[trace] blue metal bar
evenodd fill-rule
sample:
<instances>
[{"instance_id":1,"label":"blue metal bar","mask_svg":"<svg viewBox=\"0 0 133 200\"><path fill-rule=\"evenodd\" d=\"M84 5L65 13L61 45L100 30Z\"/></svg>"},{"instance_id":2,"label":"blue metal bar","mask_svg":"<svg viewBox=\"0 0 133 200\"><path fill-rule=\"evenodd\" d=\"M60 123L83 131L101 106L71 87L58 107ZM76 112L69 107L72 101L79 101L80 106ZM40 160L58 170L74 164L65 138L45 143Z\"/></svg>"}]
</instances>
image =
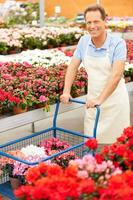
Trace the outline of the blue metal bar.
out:
<instances>
[{"instance_id":1,"label":"blue metal bar","mask_svg":"<svg viewBox=\"0 0 133 200\"><path fill-rule=\"evenodd\" d=\"M7 197L11 200L16 200L15 196L14 195L11 187L10 182L8 182L0 184L0 194L2 194L2 195Z\"/></svg>"},{"instance_id":2,"label":"blue metal bar","mask_svg":"<svg viewBox=\"0 0 133 200\"><path fill-rule=\"evenodd\" d=\"M96 114L96 118L95 119L93 133L93 137L96 138L97 130L99 118L100 114L100 110L99 106L95 106L97 110Z\"/></svg>"},{"instance_id":3,"label":"blue metal bar","mask_svg":"<svg viewBox=\"0 0 133 200\"><path fill-rule=\"evenodd\" d=\"M56 129L57 121L57 117L59 109L60 102L58 101L56 104L56 106L53 120L53 136L56 137Z\"/></svg>"},{"instance_id":4,"label":"blue metal bar","mask_svg":"<svg viewBox=\"0 0 133 200\"><path fill-rule=\"evenodd\" d=\"M69 99L70 102L82 104L86 104L86 102L81 100Z\"/></svg>"}]
</instances>

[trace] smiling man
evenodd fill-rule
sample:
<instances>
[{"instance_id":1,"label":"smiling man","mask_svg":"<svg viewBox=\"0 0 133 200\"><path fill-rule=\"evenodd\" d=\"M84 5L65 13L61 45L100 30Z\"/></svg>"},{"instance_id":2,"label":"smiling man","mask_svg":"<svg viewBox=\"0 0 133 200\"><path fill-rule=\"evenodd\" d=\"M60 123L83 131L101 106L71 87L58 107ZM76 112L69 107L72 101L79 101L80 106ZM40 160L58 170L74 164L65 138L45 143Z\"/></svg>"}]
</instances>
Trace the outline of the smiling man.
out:
<instances>
[{"instance_id":1,"label":"smiling man","mask_svg":"<svg viewBox=\"0 0 133 200\"><path fill-rule=\"evenodd\" d=\"M103 7L99 5L91 5L85 10L84 15L86 23L88 34L84 35L80 40L71 62L67 70L65 80L65 84L63 93L59 99L64 103L68 103L70 97L71 97L70 93L72 84L74 80L79 66L82 61L83 63L88 75L88 91L87 96L85 116L84 123L84 132L88 135L92 135L95 117L95 105L100 105L101 111L98 129L98 134L104 134L120 136L124 128L130 125L130 119L129 100L128 95L123 77L125 63L127 51L125 41L121 38L114 36L106 32L106 15L105 11Z\"/></svg>"}]
</instances>

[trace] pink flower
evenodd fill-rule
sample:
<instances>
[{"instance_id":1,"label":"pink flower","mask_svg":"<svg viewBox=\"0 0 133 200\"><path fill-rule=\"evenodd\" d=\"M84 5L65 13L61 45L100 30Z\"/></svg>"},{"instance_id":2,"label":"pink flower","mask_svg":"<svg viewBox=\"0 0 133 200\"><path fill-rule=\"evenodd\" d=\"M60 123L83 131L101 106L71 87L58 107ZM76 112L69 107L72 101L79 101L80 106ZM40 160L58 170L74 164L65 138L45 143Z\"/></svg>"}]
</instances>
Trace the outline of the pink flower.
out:
<instances>
[{"instance_id":1,"label":"pink flower","mask_svg":"<svg viewBox=\"0 0 133 200\"><path fill-rule=\"evenodd\" d=\"M84 179L84 178L88 178L88 172L84 170L80 171L78 171L77 176Z\"/></svg>"},{"instance_id":2,"label":"pink flower","mask_svg":"<svg viewBox=\"0 0 133 200\"><path fill-rule=\"evenodd\" d=\"M42 94L39 98L39 101L42 102L46 102L46 97L43 95Z\"/></svg>"},{"instance_id":3,"label":"pink flower","mask_svg":"<svg viewBox=\"0 0 133 200\"><path fill-rule=\"evenodd\" d=\"M3 78L7 80L12 80L14 78L9 74L3 74Z\"/></svg>"},{"instance_id":4,"label":"pink flower","mask_svg":"<svg viewBox=\"0 0 133 200\"><path fill-rule=\"evenodd\" d=\"M27 62L23 62L23 65L27 68L31 68L33 66Z\"/></svg>"}]
</instances>

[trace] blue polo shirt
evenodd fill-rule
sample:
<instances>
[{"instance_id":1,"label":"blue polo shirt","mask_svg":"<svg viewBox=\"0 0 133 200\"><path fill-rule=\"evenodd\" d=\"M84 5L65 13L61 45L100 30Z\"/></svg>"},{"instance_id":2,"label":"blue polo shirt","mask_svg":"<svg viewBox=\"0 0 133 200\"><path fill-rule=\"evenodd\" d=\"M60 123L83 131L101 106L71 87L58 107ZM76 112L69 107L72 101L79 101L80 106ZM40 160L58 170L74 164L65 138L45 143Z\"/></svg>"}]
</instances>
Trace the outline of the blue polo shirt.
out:
<instances>
[{"instance_id":1,"label":"blue polo shirt","mask_svg":"<svg viewBox=\"0 0 133 200\"><path fill-rule=\"evenodd\" d=\"M87 34L81 37L79 41L76 49L74 53L73 57L78 59L82 61L83 61L86 52L86 48L88 48L88 52L90 56L98 57L102 57L105 56L107 51L109 52L110 63L112 64L116 61L121 60L126 61L127 52L126 43L121 37L114 35L110 33L107 33L107 36L105 41L102 47L98 48L95 47L91 40L91 38L89 34Z\"/></svg>"}]
</instances>

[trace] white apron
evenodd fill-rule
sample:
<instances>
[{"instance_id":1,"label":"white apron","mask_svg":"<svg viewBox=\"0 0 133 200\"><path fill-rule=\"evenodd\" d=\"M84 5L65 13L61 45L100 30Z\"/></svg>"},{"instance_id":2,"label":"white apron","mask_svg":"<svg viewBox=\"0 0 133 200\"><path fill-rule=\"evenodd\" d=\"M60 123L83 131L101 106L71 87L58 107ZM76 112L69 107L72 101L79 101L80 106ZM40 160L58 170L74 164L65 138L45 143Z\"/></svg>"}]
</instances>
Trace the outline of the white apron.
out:
<instances>
[{"instance_id":1,"label":"white apron","mask_svg":"<svg viewBox=\"0 0 133 200\"><path fill-rule=\"evenodd\" d=\"M112 142L111 139L115 139L121 135L123 131L123 129L129 126L130 124L130 119L129 98L124 79L122 78L114 92L112 93L100 107L100 115L97 133L102 139L107 141ZM83 63L88 75L88 88L87 99L90 99L97 98L104 88L109 78L112 71L112 67L110 63L108 49L105 57L94 57L89 55L88 49L87 48L85 55L85 59L84 57ZM90 136L92 136L93 132L94 122L96 113L96 109L95 108L85 109L84 129L84 133ZM110 138L109 140L107 139Z\"/></svg>"}]
</instances>

